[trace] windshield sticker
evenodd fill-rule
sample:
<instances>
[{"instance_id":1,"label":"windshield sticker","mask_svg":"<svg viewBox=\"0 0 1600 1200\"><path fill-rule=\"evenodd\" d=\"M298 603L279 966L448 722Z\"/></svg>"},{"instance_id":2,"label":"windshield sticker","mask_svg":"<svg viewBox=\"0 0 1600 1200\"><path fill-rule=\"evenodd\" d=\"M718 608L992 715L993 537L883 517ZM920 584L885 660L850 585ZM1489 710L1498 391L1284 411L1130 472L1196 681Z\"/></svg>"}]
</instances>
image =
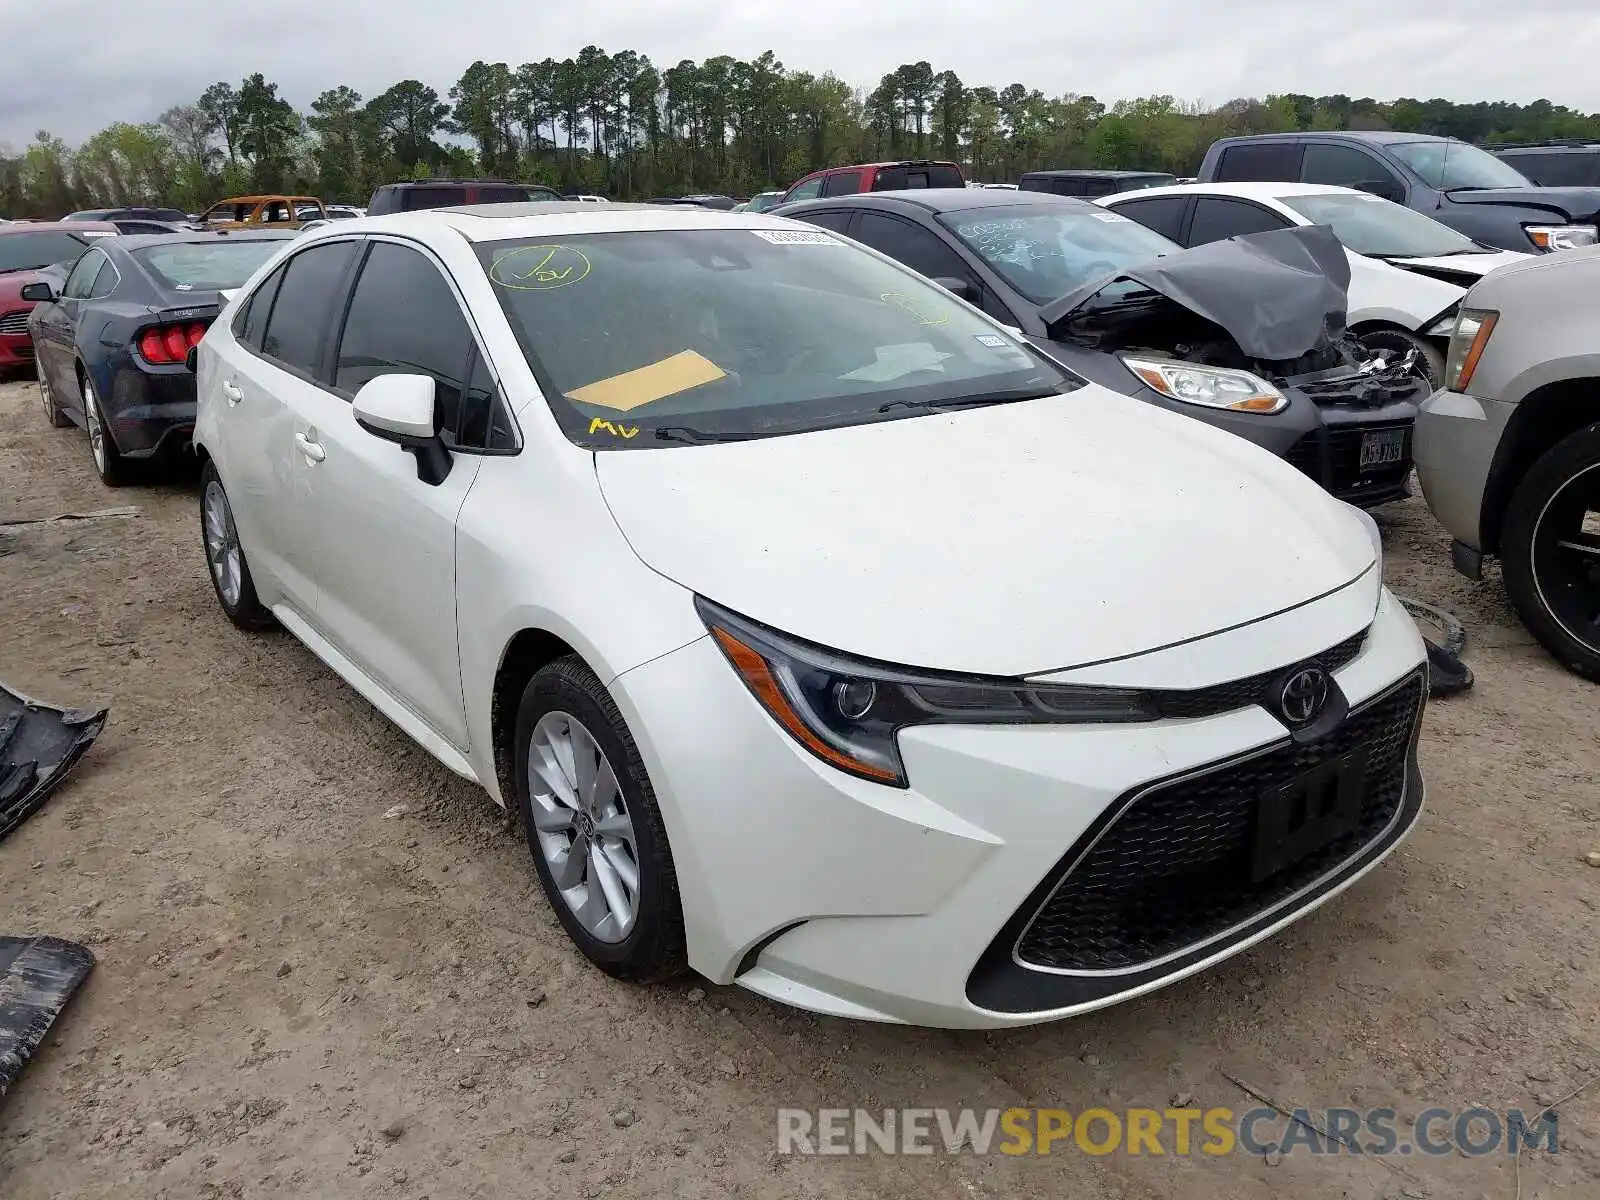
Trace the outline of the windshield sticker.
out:
<instances>
[{"instance_id":1,"label":"windshield sticker","mask_svg":"<svg viewBox=\"0 0 1600 1200\"><path fill-rule=\"evenodd\" d=\"M1090 214L1097 220L1108 223L1131 223L1131 219L1112 212Z\"/></svg>"},{"instance_id":2,"label":"windshield sticker","mask_svg":"<svg viewBox=\"0 0 1600 1200\"><path fill-rule=\"evenodd\" d=\"M938 350L930 343L908 343L874 347L875 361L845 374L840 378L868 382L888 382L922 371L944 372L943 363L953 355Z\"/></svg>"},{"instance_id":3,"label":"windshield sticker","mask_svg":"<svg viewBox=\"0 0 1600 1200\"><path fill-rule=\"evenodd\" d=\"M688 349L640 368L608 377L567 393L568 398L575 402L625 412L655 401L726 377L727 373L697 352Z\"/></svg>"},{"instance_id":4,"label":"windshield sticker","mask_svg":"<svg viewBox=\"0 0 1600 1200\"><path fill-rule=\"evenodd\" d=\"M551 290L580 282L590 274L593 265L580 249L564 245L539 244L515 249L498 256L493 262L489 274L492 281L509 289L526 291Z\"/></svg>"},{"instance_id":5,"label":"windshield sticker","mask_svg":"<svg viewBox=\"0 0 1600 1200\"><path fill-rule=\"evenodd\" d=\"M1005 338L998 334L985 333L975 335L975 339L982 345L994 349L1006 349L1009 344Z\"/></svg>"},{"instance_id":6,"label":"windshield sticker","mask_svg":"<svg viewBox=\"0 0 1600 1200\"><path fill-rule=\"evenodd\" d=\"M631 440L640 431L638 426L629 427L616 424L600 418L596 418L591 421L588 430L589 435L602 431L608 432L613 436Z\"/></svg>"},{"instance_id":7,"label":"windshield sticker","mask_svg":"<svg viewBox=\"0 0 1600 1200\"><path fill-rule=\"evenodd\" d=\"M826 233L818 231L786 230L769 230L759 229L750 231L756 236L772 244L779 245L838 245L842 244L835 238Z\"/></svg>"},{"instance_id":8,"label":"windshield sticker","mask_svg":"<svg viewBox=\"0 0 1600 1200\"><path fill-rule=\"evenodd\" d=\"M904 293L889 292L881 294L880 299L885 303L902 309L917 318L918 322L925 326L939 326L947 324L950 319L949 313L930 315L919 308L916 302Z\"/></svg>"}]
</instances>

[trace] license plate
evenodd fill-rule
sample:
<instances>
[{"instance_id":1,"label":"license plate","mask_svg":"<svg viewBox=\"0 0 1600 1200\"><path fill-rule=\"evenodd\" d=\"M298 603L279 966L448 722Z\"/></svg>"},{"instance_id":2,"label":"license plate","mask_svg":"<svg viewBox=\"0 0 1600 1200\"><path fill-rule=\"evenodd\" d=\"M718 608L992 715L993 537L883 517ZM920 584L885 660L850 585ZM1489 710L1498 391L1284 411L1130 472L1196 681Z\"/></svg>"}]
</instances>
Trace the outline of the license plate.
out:
<instances>
[{"instance_id":1,"label":"license plate","mask_svg":"<svg viewBox=\"0 0 1600 1200\"><path fill-rule=\"evenodd\" d=\"M1257 806L1252 873L1258 883L1355 829L1359 824L1368 763L1368 749L1361 748L1325 762L1286 785L1262 796Z\"/></svg>"},{"instance_id":2,"label":"license plate","mask_svg":"<svg viewBox=\"0 0 1600 1200\"><path fill-rule=\"evenodd\" d=\"M1358 466L1363 470L1373 467L1398 463L1404 460L1406 438L1404 429L1369 432L1363 435Z\"/></svg>"}]
</instances>

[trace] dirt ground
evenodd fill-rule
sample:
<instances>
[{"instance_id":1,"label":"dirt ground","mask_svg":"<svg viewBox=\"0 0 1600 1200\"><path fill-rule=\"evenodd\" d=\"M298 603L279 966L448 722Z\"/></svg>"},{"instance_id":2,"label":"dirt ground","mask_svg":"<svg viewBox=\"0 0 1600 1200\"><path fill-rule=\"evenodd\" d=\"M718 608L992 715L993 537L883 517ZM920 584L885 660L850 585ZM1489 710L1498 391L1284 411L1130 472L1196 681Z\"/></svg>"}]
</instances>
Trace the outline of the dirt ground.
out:
<instances>
[{"instance_id":1,"label":"dirt ground","mask_svg":"<svg viewBox=\"0 0 1600 1200\"><path fill-rule=\"evenodd\" d=\"M1518 1185L1507 1157L1091 1157L1071 1148L1047 1156L778 1157L777 1107L1168 1105L1178 1095L1240 1111L1256 1106L1224 1073L1290 1106L1395 1107L1404 1125L1429 1106L1537 1109L1600 1074L1600 962L1594 954L1600 874L1580 858L1600 841L1600 714L1594 688L1558 670L1514 623L1496 576L1474 585L1449 570L1446 539L1417 500L1384 511L1390 585L1462 618L1477 689L1431 706L1422 748L1429 809L1407 845L1361 884L1290 930L1204 976L1089 1018L1004 1034L951 1034L819 1019L701 981L646 991L613 982L583 964L549 914L524 847L485 796L433 762L287 635L244 636L218 612L205 573L192 480L107 491L93 475L82 431L47 429L32 381L0 384L0 679L43 700L111 707L110 724L69 782L0 848L0 933L64 935L90 944L100 964L0 1112L0 1196L13 1200L77 1197L713 1197L1357 1197L1515 1197ZM1560 1108L1562 1152L1523 1155L1521 1196L1600 1195L1600 1083ZM122 505L139 513L64 523L12 523Z\"/></svg>"}]
</instances>

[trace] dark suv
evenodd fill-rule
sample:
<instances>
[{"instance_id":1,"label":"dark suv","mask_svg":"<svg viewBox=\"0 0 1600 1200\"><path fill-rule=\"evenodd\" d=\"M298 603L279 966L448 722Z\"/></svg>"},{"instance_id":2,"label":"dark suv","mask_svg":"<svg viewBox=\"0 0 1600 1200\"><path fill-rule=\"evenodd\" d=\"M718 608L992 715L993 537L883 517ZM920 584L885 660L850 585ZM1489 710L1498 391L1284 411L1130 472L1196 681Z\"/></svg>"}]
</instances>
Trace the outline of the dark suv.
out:
<instances>
[{"instance_id":1,"label":"dark suv","mask_svg":"<svg viewBox=\"0 0 1600 1200\"><path fill-rule=\"evenodd\" d=\"M1145 188L1173 186L1178 178L1168 173L1122 170L1061 169L1024 172L1018 183L1019 190L1046 192L1054 194L1090 198Z\"/></svg>"},{"instance_id":2,"label":"dark suv","mask_svg":"<svg viewBox=\"0 0 1600 1200\"><path fill-rule=\"evenodd\" d=\"M1524 253L1567 249L1600 242L1600 187L1540 187L1493 153L1457 139L1403 132L1344 131L1254 135L1219 139L1207 151L1198 176L1201 182L1295 181L1358 188L1421 212L1484 244Z\"/></svg>"},{"instance_id":3,"label":"dark suv","mask_svg":"<svg viewBox=\"0 0 1600 1200\"><path fill-rule=\"evenodd\" d=\"M393 213L480 204L542 202L561 202L564 198L552 189L539 185L527 185L497 180L462 180L430 179L381 185L372 195L366 212L370 216L388 215Z\"/></svg>"},{"instance_id":4,"label":"dark suv","mask_svg":"<svg viewBox=\"0 0 1600 1200\"><path fill-rule=\"evenodd\" d=\"M1487 147L1491 152L1537 184L1552 187L1600 187L1600 142L1593 139L1571 139L1531 143L1507 144Z\"/></svg>"}]
</instances>

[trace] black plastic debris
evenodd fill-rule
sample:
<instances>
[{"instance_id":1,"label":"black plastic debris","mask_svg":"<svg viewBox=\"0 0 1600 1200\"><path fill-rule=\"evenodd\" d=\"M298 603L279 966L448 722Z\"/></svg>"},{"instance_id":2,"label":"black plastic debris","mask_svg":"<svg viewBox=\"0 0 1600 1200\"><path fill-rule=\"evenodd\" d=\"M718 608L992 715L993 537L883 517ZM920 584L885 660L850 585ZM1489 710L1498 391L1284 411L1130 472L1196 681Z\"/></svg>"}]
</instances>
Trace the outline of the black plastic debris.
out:
<instances>
[{"instance_id":1,"label":"black plastic debris","mask_svg":"<svg viewBox=\"0 0 1600 1200\"><path fill-rule=\"evenodd\" d=\"M96 964L93 953L82 945L51 936L25 938L0 936L0 1100L5 1096L48 1033L65 1006Z\"/></svg>"},{"instance_id":2,"label":"black plastic debris","mask_svg":"<svg viewBox=\"0 0 1600 1200\"><path fill-rule=\"evenodd\" d=\"M37 810L102 731L109 710L64 709L37 702L0 684L0 841Z\"/></svg>"},{"instance_id":3,"label":"black plastic debris","mask_svg":"<svg viewBox=\"0 0 1600 1200\"><path fill-rule=\"evenodd\" d=\"M1423 636L1427 653L1430 697L1439 697L1453 695L1470 689L1475 681L1474 673L1459 657L1467 639L1460 619L1435 606L1406 597L1396 597L1414 618L1431 624L1441 631L1442 641Z\"/></svg>"}]
</instances>

